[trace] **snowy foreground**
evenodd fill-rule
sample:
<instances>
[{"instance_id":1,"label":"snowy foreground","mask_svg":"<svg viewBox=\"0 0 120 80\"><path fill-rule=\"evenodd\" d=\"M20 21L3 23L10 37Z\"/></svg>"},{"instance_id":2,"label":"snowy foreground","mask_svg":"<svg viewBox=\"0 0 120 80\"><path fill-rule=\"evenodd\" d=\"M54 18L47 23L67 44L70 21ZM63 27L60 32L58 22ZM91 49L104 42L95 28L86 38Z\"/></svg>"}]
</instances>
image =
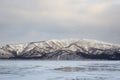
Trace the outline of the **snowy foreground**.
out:
<instances>
[{"instance_id":1,"label":"snowy foreground","mask_svg":"<svg viewBox=\"0 0 120 80\"><path fill-rule=\"evenodd\" d=\"M66 39L64 40L52 40L44 41L34 42L22 44L8 44L4 46L0 46L0 59L34 59L51 60L73 60L90 59L99 59L116 60L120 60L120 45L113 44L100 41L95 40L83 39L82 40L78 39Z\"/></svg>"}]
</instances>

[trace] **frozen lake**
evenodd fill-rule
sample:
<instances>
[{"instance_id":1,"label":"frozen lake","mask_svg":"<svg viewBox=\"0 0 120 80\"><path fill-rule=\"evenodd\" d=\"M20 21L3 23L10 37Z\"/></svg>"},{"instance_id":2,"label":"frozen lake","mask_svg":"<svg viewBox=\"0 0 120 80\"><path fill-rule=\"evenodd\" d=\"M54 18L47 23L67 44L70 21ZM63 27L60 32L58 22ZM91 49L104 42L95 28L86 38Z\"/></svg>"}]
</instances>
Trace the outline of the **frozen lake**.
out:
<instances>
[{"instance_id":1,"label":"frozen lake","mask_svg":"<svg viewBox=\"0 0 120 80\"><path fill-rule=\"evenodd\" d=\"M0 60L0 80L120 80L120 61L49 61L31 60Z\"/></svg>"}]
</instances>

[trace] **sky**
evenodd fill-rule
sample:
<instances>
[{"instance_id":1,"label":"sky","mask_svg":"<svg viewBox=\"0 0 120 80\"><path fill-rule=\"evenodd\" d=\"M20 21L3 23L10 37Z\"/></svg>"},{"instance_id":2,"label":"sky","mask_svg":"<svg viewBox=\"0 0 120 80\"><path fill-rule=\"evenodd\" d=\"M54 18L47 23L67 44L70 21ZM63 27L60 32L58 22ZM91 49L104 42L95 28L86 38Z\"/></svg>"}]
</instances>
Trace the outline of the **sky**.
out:
<instances>
[{"instance_id":1,"label":"sky","mask_svg":"<svg viewBox=\"0 0 120 80\"><path fill-rule=\"evenodd\" d=\"M53 39L69 39L73 38L82 39L94 39L102 41L120 44L120 0L0 0L0 44L17 43L32 42L37 41Z\"/></svg>"}]
</instances>

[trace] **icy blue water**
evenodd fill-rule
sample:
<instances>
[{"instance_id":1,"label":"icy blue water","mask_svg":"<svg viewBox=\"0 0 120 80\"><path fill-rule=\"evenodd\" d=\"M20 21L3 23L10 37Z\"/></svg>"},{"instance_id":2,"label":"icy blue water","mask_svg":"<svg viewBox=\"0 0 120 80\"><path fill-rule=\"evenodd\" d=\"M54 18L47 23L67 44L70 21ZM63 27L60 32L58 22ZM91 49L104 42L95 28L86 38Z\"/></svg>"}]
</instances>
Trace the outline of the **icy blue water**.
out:
<instances>
[{"instance_id":1,"label":"icy blue water","mask_svg":"<svg viewBox=\"0 0 120 80\"><path fill-rule=\"evenodd\" d=\"M0 60L0 80L120 80L120 61L49 61L31 60Z\"/></svg>"}]
</instances>

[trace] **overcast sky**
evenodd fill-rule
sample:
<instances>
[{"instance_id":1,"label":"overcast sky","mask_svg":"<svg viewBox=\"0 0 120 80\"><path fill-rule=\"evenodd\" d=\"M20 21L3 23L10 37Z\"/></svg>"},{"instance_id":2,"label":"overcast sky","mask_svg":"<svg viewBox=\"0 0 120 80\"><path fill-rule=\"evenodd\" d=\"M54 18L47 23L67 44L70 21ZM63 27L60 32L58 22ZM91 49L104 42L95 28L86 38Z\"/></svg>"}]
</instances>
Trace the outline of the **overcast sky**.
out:
<instances>
[{"instance_id":1,"label":"overcast sky","mask_svg":"<svg viewBox=\"0 0 120 80\"><path fill-rule=\"evenodd\" d=\"M34 41L38 41L52 39L61 39L78 38L82 39L83 38L100 40L108 42L116 43L120 44L120 0L0 0L0 43L4 44L9 43L21 43Z\"/></svg>"}]
</instances>

